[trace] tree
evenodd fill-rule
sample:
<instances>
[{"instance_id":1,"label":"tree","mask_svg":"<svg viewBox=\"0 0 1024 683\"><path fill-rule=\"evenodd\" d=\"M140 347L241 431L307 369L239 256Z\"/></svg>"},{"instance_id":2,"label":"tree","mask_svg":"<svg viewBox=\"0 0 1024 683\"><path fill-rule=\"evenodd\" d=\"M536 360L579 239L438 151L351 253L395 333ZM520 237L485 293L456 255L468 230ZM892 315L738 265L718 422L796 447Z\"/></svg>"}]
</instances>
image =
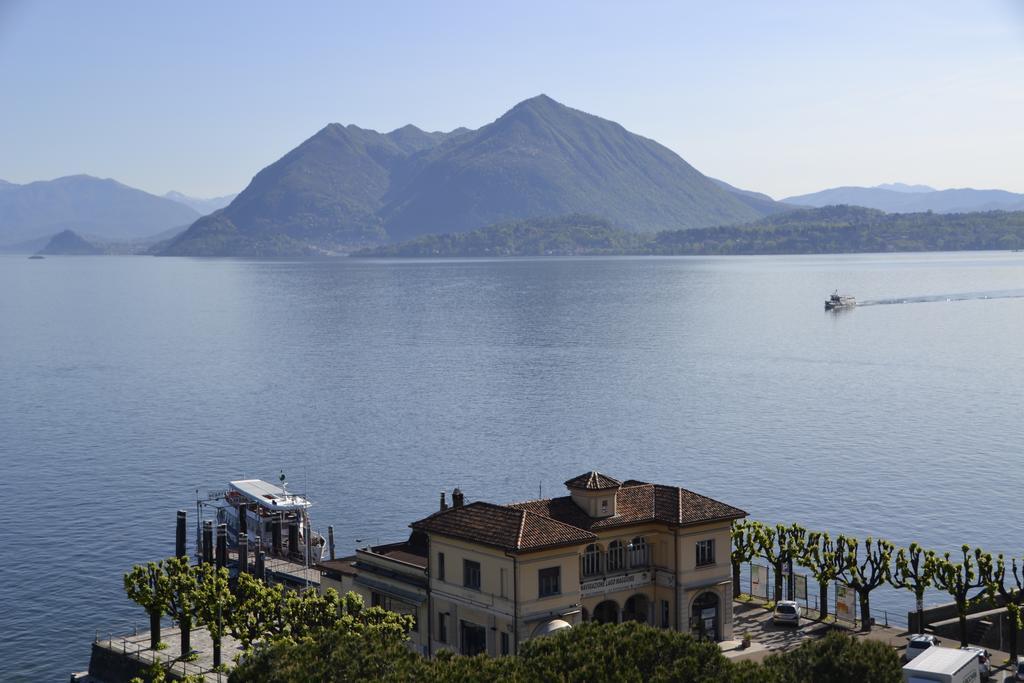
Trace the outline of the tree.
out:
<instances>
[{"instance_id":1,"label":"tree","mask_svg":"<svg viewBox=\"0 0 1024 683\"><path fill-rule=\"evenodd\" d=\"M874 541L870 536L865 540L863 561L859 556L859 545L856 539L840 537L837 547L837 558L840 580L857 592L861 610L862 630L871 631L873 621L870 610L870 592L888 581L891 575L891 564L894 545L890 542L883 540Z\"/></svg>"},{"instance_id":2,"label":"tree","mask_svg":"<svg viewBox=\"0 0 1024 683\"><path fill-rule=\"evenodd\" d=\"M221 666L221 645L223 637L228 630L228 615L232 613L237 600L230 590L229 574L227 568L217 569L214 565L203 563L193 567L197 580L197 586L195 596L196 614L199 622L205 625L211 638L213 649L213 664L215 668Z\"/></svg>"},{"instance_id":3,"label":"tree","mask_svg":"<svg viewBox=\"0 0 1024 683\"><path fill-rule=\"evenodd\" d=\"M925 551L916 542L910 544L909 549L900 548L897 553L895 563L895 570L890 579L891 586L912 591L915 595L916 601L917 620L919 633L924 633L924 593L932 584L935 565L934 561L929 561L929 557L934 555L933 551Z\"/></svg>"},{"instance_id":4,"label":"tree","mask_svg":"<svg viewBox=\"0 0 1024 683\"><path fill-rule=\"evenodd\" d=\"M186 658L191 654L191 630L197 619L197 612L196 595L198 588L197 575L186 556L166 559L163 564L169 586L168 595L168 607L167 612L175 623L179 626L181 643L181 657Z\"/></svg>"},{"instance_id":5,"label":"tree","mask_svg":"<svg viewBox=\"0 0 1024 683\"><path fill-rule=\"evenodd\" d=\"M163 562L156 563L151 562L145 565L137 565L124 575L124 588L129 599L138 604L145 609L150 619L150 649L157 650L161 639L161 617L167 613L168 608L170 584L167 576L164 571Z\"/></svg>"},{"instance_id":6,"label":"tree","mask_svg":"<svg viewBox=\"0 0 1024 683\"><path fill-rule=\"evenodd\" d=\"M726 681L731 664L722 654L716 643L698 640L689 634L655 628L633 622L615 625L588 622L543 638L532 639L521 645L517 680L536 681L567 681L597 683L614 683L620 681Z\"/></svg>"},{"instance_id":7,"label":"tree","mask_svg":"<svg viewBox=\"0 0 1024 683\"><path fill-rule=\"evenodd\" d=\"M282 633L286 629L283 612L284 598L282 584L269 586L251 574L241 573L236 588L236 605L229 615L228 624L229 631L233 637L237 638L246 651L251 650L256 642L269 635Z\"/></svg>"},{"instance_id":8,"label":"tree","mask_svg":"<svg viewBox=\"0 0 1024 683\"><path fill-rule=\"evenodd\" d=\"M756 553L756 547L754 531L755 522L747 520L738 520L733 522L731 530L732 547L731 556L733 584L733 594L736 598L742 593L740 576L742 563L750 562Z\"/></svg>"},{"instance_id":9,"label":"tree","mask_svg":"<svg viewBox=\"0 0 1024 683\"><path fill-rule=\"evenodd\" d=\"M405 645L412 623L412 616L397 614L375 607L359 611L358 615L345 614L330 628L312 631L298 638L288 637L274 638L258 645L231 673L229 680L250 683L275 683L309 681L328 683L369 680L392 681L422 680L423 676L414 676L420 658Z\"/></svg>"},{"instance_id":10,"label":"tree","mask_svg":"<svg viewBox=\"0 0 1024 683\"><path fill-rule=\"evenodd\" d=\"M353 593L343 606L338 594L334 589L328 589L322 594L312 587L302 591L290 591L286 593L283 608L283 621L287 626L289 635L295 639L335 626L342 617L343 611L357 617L362 610L362 599Z\"/></svg>"},{"instance_id":11,"label":"tree","mask_svg":"<svg viewBox=\"0 0 1024 683\"><path fill-rule=\"evenodd\" d=\"M827 532L812 532L808 535L798 560L801 565L808 568L818 583L820 603L819 616L820 620L824 620L828 615L828 602L829 584L837 578L840 568L837 563L836 544Z\"/></svg>"},{"instance_id":12,"label":"tree","mask_svg":"<svg viewBox=\"0 0 1024 683\"><path fill-rule=\"evenodd\" d=\"M864 638L856 638L837 631L833 631L818 639L807 640L794 650L768 656L757 674L744 680L757 680L761 683L816 683L826 681L830 683L894 683L902 680L901 664L895 651L884 643Z\"/></svg>"},{"instance_id":13,"label":"tree","mask_svg":"<svg viewBox=\"0 0 1024 683\"><path fill-rule=\"evenodd\" d=\"M1019 633L1024 624L1022 624L1022 604L1024 604L1024 572L1019 571L1016 558L1012 559L1011 570L1012 584L1006 575L1006 567L1003 555L999 555L993 570L993 578L992 583L1003 600L1010 618L1011 635L1010 640L1010 662L1017 662L1019 651Z\"/></svg>"},{"instance_id":14,"label":"tree","mask_svg":"<svg viewBox=\"0 0 1024 683\"><path fill-rule=\"evenodd\" d=\"M774 588L773 599L776 603L782 599L782 580L783 568L790 564L792 560L800 554L799 540L806 534L802 527L794 524L787 527L780 523L773 528L763 524L756 523L754 534L758 554L763 557L773 566L774 580Z\"/></svg>"},{"instance_id":15,"label":"tree","mask_svg":"<svg viewBox=\"0 0 1024 683\"><path fill-rule=\"evenodd\" d=\"M941 558L935 555L930 556L935 586L951 595L956 603L959 619L961 647L968 645L967 620L967 612L968 608L993 591L993 566L991 554L984 554L980 548L975 548L972 554L968 545L964 544L961 548L963 561L958 563L952 561L950 553L945 553ZM971 597L969 593L978 588L983 589Z\"/></svg>"}]
</instances>

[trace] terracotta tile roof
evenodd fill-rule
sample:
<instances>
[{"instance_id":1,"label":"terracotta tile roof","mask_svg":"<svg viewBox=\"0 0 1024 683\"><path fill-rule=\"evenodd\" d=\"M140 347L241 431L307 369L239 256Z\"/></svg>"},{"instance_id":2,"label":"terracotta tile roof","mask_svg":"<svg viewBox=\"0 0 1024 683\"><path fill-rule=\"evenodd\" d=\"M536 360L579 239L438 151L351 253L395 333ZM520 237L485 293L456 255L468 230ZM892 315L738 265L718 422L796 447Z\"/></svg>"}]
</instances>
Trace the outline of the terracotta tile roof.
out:
<instances>
[{"instance_id":1,"label":"terracotta tile roof","mask_svg":"<svg viewBox=\"0 0 1024 683\"><path fill-rule=\"evenodd\" d=\"M712 521L742 518L747 512L682 488L627 480L616 493L616 516L601 518L591 518L567 496L551 499L528 501L511 505L508 507L527 511L583 529L594 531L648 522L661 522L677 525L688 525Z\"/></svg>"},{"instance_id":2,"label":"terracotta tile roof","mask_svg":"<svg viewBox=\"0 0 1024 683\"><path fill-rule=\"evenodd\" d=\"M354 566L353 566L357 556L354 555L332 560L324 560L314 565L314 568L326 572L341 575L355 576L357 572Z\"/></svg>"},{"instance_id":3,"label":"terracotta tile roof","mask_svg":"<svg viewBox=\"0 0 1024 683\"><path fill-rule=\"evenodd\" d=\"M597 540L595 535L581 528L547 516L536 514L532 511L478 501L458 507L453 507L415 522L410 526L415 530L484 544L512 552L525 552L566 545L576 545Z\"/></svg>"},{"instance_id":4,"label":"terracotta tile roof","mask_svg":"<svg viewBox=\"0 0 1024 683\"><path fill-rule=\"evenodd\" d=\"M591 471L568 480L564 484L569 488L573 488L591 490L603 490L617 488L622 484L619 481L595 471Z\"/></svg>"},{"instance_id":5,"label":"terracotta tile roof","mask_svg":"<svg viewBox=\"0 0 1024 683\"><path fill-rule=\"evenodd\" d=\"M420 547L413 544L408 541L395 543L374 546L368 549L372 553L401 562L422 568L426 568L427 564L427 558L426 547Z\"/></svg>"}]
</instances>

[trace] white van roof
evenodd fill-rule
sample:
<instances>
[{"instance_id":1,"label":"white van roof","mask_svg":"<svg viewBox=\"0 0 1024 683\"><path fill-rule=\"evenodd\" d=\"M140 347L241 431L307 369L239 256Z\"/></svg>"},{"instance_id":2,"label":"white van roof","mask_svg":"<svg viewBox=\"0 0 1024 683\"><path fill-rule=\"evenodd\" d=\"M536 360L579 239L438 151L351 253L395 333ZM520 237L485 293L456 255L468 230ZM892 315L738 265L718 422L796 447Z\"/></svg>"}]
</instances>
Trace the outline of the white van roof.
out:
<instances>
[{"instance_id":1,"label":"white van roof","mask_svg":"<svg viewBox=\"0 0 1024 683\"><path fill-rule=\"evenodd\" d=\"M922 652L904 666L904 670L911 672L930 673L942 673L949 674L958 672L963 666L976 658L978 654L974 652L937 646L933 646Z\"/></svg>"}]
</instances>

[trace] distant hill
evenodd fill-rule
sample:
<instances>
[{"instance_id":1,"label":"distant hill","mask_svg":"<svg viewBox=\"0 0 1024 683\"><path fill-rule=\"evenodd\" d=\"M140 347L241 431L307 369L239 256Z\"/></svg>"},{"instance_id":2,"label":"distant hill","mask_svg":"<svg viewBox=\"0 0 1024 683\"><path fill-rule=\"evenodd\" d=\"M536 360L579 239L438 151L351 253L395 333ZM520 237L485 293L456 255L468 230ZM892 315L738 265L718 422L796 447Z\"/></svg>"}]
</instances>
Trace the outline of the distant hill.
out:
<instances>
[{"instance_id":1,"label":"distant hill","mask_svg":"<svg viewBox=\"0 0 1024 683\"><path fill-rule=\"evenodd\" d=\"M916 184L918 185L910 185L896 182L898 183L885 183L874 186L875 188L900 192L911 193L934 192L937 190L936 189L926 185Z\"/></svg>"},{"instance_id":2,"label":"distant hill","mask_svg":"<svg viewBox=\"0 0 1024 683\"><path fill-rule=\"evenodd\" d=\"M199 198L186 195L176 191L170 191L162 195L166 198L185 205L191 208L201 215L207 215L228 205L237 195L237 193L218 197L208 198Z\"/></svg>"},{"instance_id":3,"label":"distant hill","mask_svg":"<svg viewBox=\"0 0 1024 683\"><path fill-rule=\"evenodd\" d=\"M44 255L99 255L105 253L104 249L87 241L72 230L65 230L51 238L48 243L37 253Z\"/></svg>"},{"instance_id":4,"label":"distant hill","mask_svg":"<svg viewBox=\"0 0 1024 683\"><path fill-rule=\"evenodd\" d=\"M774 215L746 225L726 226L685 231L667 231L658 234L653 241L643 246L646 254L783 254L919 251L1001 250L1024 248L1024 212L1005 212L999 211L957 214L922 213L900 214L853 206L829 206Z\"/></svg>"},{"instance_id":5,"label":"distant hill","mask_svg":"<svg viewBox=\"0 0 1024 683\"><path fill-rule=\"evenodd\" d=\"M229 206L199 220L162 253L169 255L294 255L335 252L435 233L463 232L498 223L579 213L600 216L619 227L638 232L748 221L785 208L765 196L739 191L706 178L672 151L613 122L567 107L543 95L521 102L492 123L477 130L458 129L449 133L428 133L410 125L385 134L351 125L331 124L256 175L250 184Z\"/></svg>"},{"instance_id":6,"label":"distant hill","mask_svg":"<svg viewBox=\"0 0 1024 683\"><path fill-rule=\"evenodd\" d=\"M537 219L500 224L464 233L425 236L403 243L362 250L353 253L352 257L467 257L569 255L588 254L617 254L635 252L643 241L642 235L614 227L609 221L596 217L576 214L560 217Z\"/></svg>"},{"instance_id":7,"label":"distant hill","mask_svg":"<svg viewBox=\"0 0 1024 683\"><path fill-rule=\"evenodd\" d=\"M1024 195L1000 190L951 189L938 191L924 186L910 186L898 184L891 184L887 186L871 187L841 187L783 199L785 203L805 206L820 207L832 205L851 205L877 209L888 212L907 213L932 211L943 213L962 213L997 210L1015 211L1024 209Z\"/></svg>"},{"instance_id":8,"label":"distant hill","mask_svg":"<svg viewBox=\"0 0 1024 683\"><path fill-rule=\"evenodd\" d=\"M840 253L909 251L1002 250L1024 248L1024 212L990 212L963 214L887 214L879 210L847 206L835 206L780 213L747 224L641 234L625 231L602 219L578 215L501 224L465 233L425 236L407 242L355 252L354 257L464 257L629 254L654 255L726 255Z\"/></svg>"},{"instance_id":9,"label":"distant hill","mask_svg":"<svg viewBox=\"0 0 1024 683\"><path fill-rule=\"evenodd\" d=\"M175 226L192 223L199 215L196 211L179 203L126 186L111 179L101 179L84 175L78 175L20 185L6 184L0 192L0 245L10 245L50 236L68 229L113 240L127 240L144 237Z\"/></svg>"}]
</instances>

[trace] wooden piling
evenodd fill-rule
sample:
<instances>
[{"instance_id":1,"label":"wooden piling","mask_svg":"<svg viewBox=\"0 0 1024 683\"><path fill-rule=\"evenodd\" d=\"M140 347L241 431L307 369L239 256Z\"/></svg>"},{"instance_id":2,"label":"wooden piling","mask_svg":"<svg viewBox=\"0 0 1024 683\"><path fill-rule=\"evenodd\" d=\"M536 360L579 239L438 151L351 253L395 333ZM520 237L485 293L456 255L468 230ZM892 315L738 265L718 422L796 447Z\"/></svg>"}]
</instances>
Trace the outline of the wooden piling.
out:
<instances>
[{"instance_id":1,"label":"wooden piling","mask_svg":"<svg viewBox=\"0 0 1024 683\"><path fill-rule=\"evenodd\" d=\"M183 557L187 556L186 541L186 532L187 512L183 510L177 510L175 557Z\"/></svg>"}]
</instances>

